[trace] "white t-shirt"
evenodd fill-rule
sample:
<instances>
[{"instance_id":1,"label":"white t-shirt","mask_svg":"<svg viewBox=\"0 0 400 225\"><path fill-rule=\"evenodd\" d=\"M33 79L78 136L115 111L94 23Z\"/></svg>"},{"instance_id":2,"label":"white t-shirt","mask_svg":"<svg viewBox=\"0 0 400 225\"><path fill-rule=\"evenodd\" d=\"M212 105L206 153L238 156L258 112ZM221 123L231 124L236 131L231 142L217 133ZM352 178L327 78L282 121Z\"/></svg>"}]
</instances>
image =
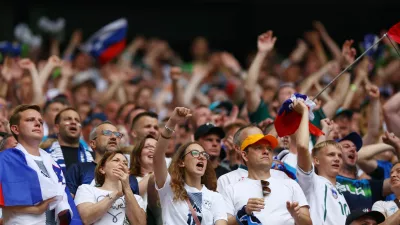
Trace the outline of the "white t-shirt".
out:
<instances>
[{"instance_id":1,"label":"white t-shirt","mask_svg":"<svg viewBox=\"0 0 400 225\"><path fill-rule=\"evenodd\" d=\"M109 209L105 215L94 223L94 225L111 225L109 224L118 225L124 225L129 224L128 220L125 215L125 211L126 207L124 195L116 200L114 202L110 209ZM79 186L74 199L75 203L77 206L83 203L91 202L95 204L105 198L108 198L107 195L112 193L112 191L103 190L92 186L87 184L83 184ZM142 198L138 195L134 195L140 207L145 210Z\"/></svg>"},{"instance_id":2,"label":"white t-shirt","mask_svg":"<svg viewBox=\"0 0 400 225\"><path fill-rule=\"evenodd\" d=\"M309 172L307 173L303 171L297 166L297 179L300 186L303 190L308 202L309 201L311 218L314 224L321 224L332 225L345 224L346 218L350 214L350 210L346 201L344 197L329 180L323 177L318 175L314 172L314 168Z\"/></svg>"},{"instance_id":3,"label":"white t-shirt","mask_svg":"<svg viewBox=\"0 0 400 225\"><path fill-rule=\"evenodd\" d=\"M236 183L243 179L248 177L248 172L245 168L240 167L239 168L233 171L227 173L219 177L217 181L217 191L223 195L225 190L228 185ZM278 170L272 169L270 171L271 178L272 177L284 179L291 179L283 172Z\"/></svg>"},{"instance_id":4,"label":"white t-shirt","mask_svg":"<svg viewBox=\"0 0 400 225\"><path fill-rule=\"evenodd\" d=\"M219 220L227 220L227 215L223 198L221 194L209 190L203 185L201 190L188 186L186 183L184 187L186 190L192 204L202 225L214 225ZM170 185L171 179L169 173L163 187L159 189L156 183L156 188L159 194L162 211L163 225L182 225L184 224L191 225L195 224L195 222L186 201L173 201L174 195Z\"/></svg>"},{"instance_id":5,"label":"white t-shirt","mask_svg":"<svg viewBox=\"0 0 400 225\"><path fill-rule=\"evenodd\" d=\"M399 208L398 207L394 201L378 201L374 203L372 207L372 211L378 211L380 212L387 218L391 216L397 212Z\"/></svg>"},{"instance_id":6,"label":"white t-shirt","mask_svg":"<svg viewBox=\"0 0 400 225\"><path fill-rule=\"evenodd\" d=\"M300 206L308 206L306 198L299 185L293 179L282 179L271 177L266 180L270 182L269 186L271 190L271 193L265 197L265 207L259 212L252 213L259 219L262 224L287 225L293 225L295 224L294 220L287 209L286 204L287 201L294 202L298 202ZM246 178L236 183L228 186L225 191L224 197L227 207L227 213L235 217L237 213L246 204L250 198L263 198L261 182L260 180L255 180Z\"/></svg>"}]
</instances>

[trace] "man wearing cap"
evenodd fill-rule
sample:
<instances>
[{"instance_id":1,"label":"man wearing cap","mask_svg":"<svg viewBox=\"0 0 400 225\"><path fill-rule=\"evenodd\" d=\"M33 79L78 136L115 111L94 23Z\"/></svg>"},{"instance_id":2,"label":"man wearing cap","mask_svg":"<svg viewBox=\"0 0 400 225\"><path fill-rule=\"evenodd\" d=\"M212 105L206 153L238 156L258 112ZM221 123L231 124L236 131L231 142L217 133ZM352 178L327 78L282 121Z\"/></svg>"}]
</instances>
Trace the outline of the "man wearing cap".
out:
<instances>
[{"instance_id":1,"label":"man wearing cap","mask_svg":"<svg viewBox=\"0 0 400 225\"><path fill-rule=\"evenodd\" d=\"M75 109L71 108L66 108L61 111L56 115L55 120L55 125L54 130L57 135L57 141L53 142L49 148L45 149L52 157L56 161L63 171L65 173L71 165L80 162L89 162L93 161L92 152L85 148L80 142L81 130L82 130L80 117L78 113Z\"/></svg>"},{"instance_id":2,"label":"man wearing cap","mask_svg":"<svg viewBox=\"0 0 400 225\"><path fill-rule=\"evenodd\" d=\"M237 169L223 175L218 178L217 185L217 191L222 194L225 190L228 185L236 183L245 178L248 177L247 167L241 156L241 146L244 141L248 136L256 134L263 134L262 130L258 127L254 125L250 124L242 127L238 129L234 135L233 140L235 150L240 156L241 162ZM271 177L283 179L290 179L285 173L279 170L274 169L270 170Z\"/></svg>"},{"instance_id":3,"label":"man wearing cap","mask_svg":"<svg viewBox=\"0 0 400 225\"><path fill-rule=\"evenodd\" d=\"M394 164L391 170L390 175L390 179L391 189L393 192L395 196L395 200L393 201L379 201L375 202L372 208L372 210L381 212L384 216L386 219L384 223L382 224L387 225L396 225L400 224L400 201L399 203L400 195L400 164L399 162L395 164Z\"/></svg>"},{"instance_id":4,"label":"man wearing cap","mask_svg":"<svg viewBox=\"0 0 400 225\"><path fill-rule=\"evenodd\" d=\"M195 140L199 142L210 156L210 160L216 173L217 178L229 172L227 168L221 166L220 164L221 144L221 140L225 137L225 133L221 127L217 127L210 123L206 123L197 128L194 134Z\"/></svg>"},{"instance_id":5,"label":"man wearing cap","mask_svg":"<svg viewBox=\"0 0 400 225\"><path fill-rule=\"evenodd\" d=\"M338 141L342 148L342 154L343 164L337 177L336 187L344 196L351 210L355 210L360 209L366 211L371 210L373 203L379 200L382 200L391 193L389 179L383 180L376 180L358 179L357 162L358 156L358 152L361 148L363 144L362 139L356 132L352 132Z\"/></svg>"},{"instance_id":6,"label":"man wearing cap","mask_svg":"<svg viewBox=\"0 0 400 225\"><path fill-rule=\"evenodd\" d=\"M308 142L310 136L309 129L309 108L301 101L295 100L293 104L293 109L297 112L302 115L301 121L298 129L296 133L297 161L297 169L296 173L298 182L304 193L310 206L311 217L314 224L338 225L345 223L346 218L350 211L345 198L335 187L336 181L336 177L339 173L342 162L342 157L341 146L333 140L321 142L315 145L310 155Z\"/></svg>"},{"instance_id":7,"label":"man wearing cap","mask_svg":"<svg viewBox=\"0 0 400 225\"><path fill-rule=\"evenodd\" d=\"M271 135L253 134L248 136L241 145L241 149L242 157L248 168L248 178L244 178L240 181L229 185L223 194L227 209L228 217L228 224L232 225L237 223L244 224L251 221L258 224L272 224L276 225L287 224L295 224L299 225L312 224L307 201L299 185L293 179L282 179L271 177L271 168L273 160L273 149L277 146L278 142L276 138Z\"/></svg>"},{"instance_id":8,"label":"man wearing cap","mask_svg":"<svg viewBox=\"0 0 400 225\"><path fill-rule=\"evenodd\" d=\"M382 224L385 220L385 218L383 214L377 211L371 211L365 212L361 210L356 210L358 211L354 211L347 217L345 225L373 225ZM387 225L386 221L384 224ZM397 222L396 225L398 224Z\"/></svg>"}]
</instances>

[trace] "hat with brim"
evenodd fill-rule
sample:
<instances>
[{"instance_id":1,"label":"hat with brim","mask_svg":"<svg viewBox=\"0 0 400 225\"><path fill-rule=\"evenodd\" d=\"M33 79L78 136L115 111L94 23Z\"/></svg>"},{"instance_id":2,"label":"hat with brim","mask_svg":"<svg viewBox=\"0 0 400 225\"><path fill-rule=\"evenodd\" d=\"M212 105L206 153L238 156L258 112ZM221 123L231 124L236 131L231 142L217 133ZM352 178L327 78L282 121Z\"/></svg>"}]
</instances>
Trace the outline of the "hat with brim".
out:
<instances>
[{"instance_id":1,"label":"hat with brim","mask_svg":"<svg viewBox=\"0 0 400 225\"><path fill-rule=\"evenodd\" d=\"M358 133L354 132L353 132L349 134L338 141L339 143L346 140L351 141L356 147L358 152L362 147L363 145L363 141L361 137Z\"/></svg>"},{"instance_id":2,"label":"hat with brim","mask_svg":"<svg viewBox=\"0 0 400 225\"><path fill-rule=\"evenodd\" d=\"M337 110L333 118L334 120L338 117L341 116L345 116L347 118L351 119L353 115L353 111L352 110L340 108L340 109Z\"/></svg>"},{"instance_id":3,"label":"hat with brim","mask_svg":"<svg viewBox=\"0 0 400 225\"><path fill-rule=\"evenodd\" d=\"M349 225L356 220L362 217L367 216L372 218L379 224L385 221L385 217L382 213L378 211L374 211L364 212L361 210L355 210L357 211L352 211L350 215L347 217L345 225Z\"/></svg>"},{"instance_id":4,"label":"hat with brim","mask_svg":"<svg viewBox=\"0 0 400 225\"><path fill-rule=\"evenodd\" d=\"M241 150L243 151L244 150L249 146L256 143L264 142L268 143L271 147L273 150L278 144L278 140L272 135L255 134L247 137L243 142L241 146Z\"/></svg>"}]
</instances>

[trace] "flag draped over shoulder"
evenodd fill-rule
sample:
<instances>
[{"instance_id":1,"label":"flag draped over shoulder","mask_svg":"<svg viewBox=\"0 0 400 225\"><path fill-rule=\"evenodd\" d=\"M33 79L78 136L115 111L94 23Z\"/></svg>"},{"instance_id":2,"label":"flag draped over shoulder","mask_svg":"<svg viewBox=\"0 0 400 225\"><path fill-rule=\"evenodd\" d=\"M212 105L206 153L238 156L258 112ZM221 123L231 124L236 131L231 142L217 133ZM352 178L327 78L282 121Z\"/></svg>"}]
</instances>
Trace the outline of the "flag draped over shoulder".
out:
<instances>
[{"instance_id":1,"label":"flag draped over shoulder","mask_svg":"<svg viewBox=\"0 0 400 225\"><path fill-rule=\"evenodd\" d=\"M16 148L8 149L0 153L0 206L33 206L43 201L41 184L40 184L37 172L28 165L25 155L22 151ZM65 188L65 193L68 198L68 202L72 213L72 216L69 212L70 225L78 225L82 224L79 214L68 189L69 188ZM65 180L63 176L61 168L53 164L52 168L57 177L58 182L64 184Z\"/></svg>"},{"instance_id":2,"label":"flag draped over shoulder","mask_svg":"<svg viewBox=\"0 0 400 225\"><path fill-rule=\"evenodd\" d=\"M128 25L127 20L122 18L108 24L102 28L94 34L81 46L81 50L88 53L98 60L101 64L105 64L112 60L124 50L126 43L126 37Z\"/></svg>"},{"instance_id":3,"label":"flag draped over shoulder","mask_svg":"<svg viewBox=\"0 0 400 225\"><path fill-rule=\"evenodd\" d=\"M314 115L312 112L315 107L315 103L305 95L294 93L290 98L285 101L281 107L275 120L274 125L279 137L287 136L292 134L296 132L300 124L302 115L293 110L293 101L296 99L303 99L305 104L309 107L309 119L312 120L314 119ZM323 133L320 129L315 126L309 121L309 130L312 135L319 136L323 135Z\"/></svg>"}]
</instances>

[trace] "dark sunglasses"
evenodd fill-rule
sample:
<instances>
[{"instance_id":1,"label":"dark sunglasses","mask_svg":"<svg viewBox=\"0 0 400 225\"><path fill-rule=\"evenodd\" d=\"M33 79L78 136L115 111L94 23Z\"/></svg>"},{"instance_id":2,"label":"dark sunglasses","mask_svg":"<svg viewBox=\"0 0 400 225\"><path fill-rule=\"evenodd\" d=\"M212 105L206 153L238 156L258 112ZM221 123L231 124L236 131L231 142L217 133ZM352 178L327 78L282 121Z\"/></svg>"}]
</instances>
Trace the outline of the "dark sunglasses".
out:
<instances>
[{"instance_id":1,"label":"dark sunglasses","mask_svg":"<svg viewBox=\"0 0 400 225\"><path fill-rule=\"evenodd\" d=\"M182 156L183 159L186 155L190 154L195 158L199 158L200 154L201 155L208 160L209 160L210 157L209 154L205 152L206 151L201 152L197 150L193 150L189 152L188 152Z\"/></svg>"},{"instance_id":2,"label":"dark sunglasses","mask_svg":"<svg viewBox=\"0 0 400 225\"><path fill-rule=\"evenodd\" d=\"M271 189L269 188L269 184L271 184L267 181L263 180L261 180L261 184L263 197L265 197L271 193Z\"/></svg>"},{"instance_id":3,"label":"dark sunglasses","mask_svg":"<svg viewBox=\"0 0 400 225\"><path fill-rule=\"evenodd\" d=\"M114 132L109 130L102 130L102 134L106 136L111 136L113 134L119 139L121 139L124 135L122 133L115 131Z\"/></svg>"}]
</instances>

